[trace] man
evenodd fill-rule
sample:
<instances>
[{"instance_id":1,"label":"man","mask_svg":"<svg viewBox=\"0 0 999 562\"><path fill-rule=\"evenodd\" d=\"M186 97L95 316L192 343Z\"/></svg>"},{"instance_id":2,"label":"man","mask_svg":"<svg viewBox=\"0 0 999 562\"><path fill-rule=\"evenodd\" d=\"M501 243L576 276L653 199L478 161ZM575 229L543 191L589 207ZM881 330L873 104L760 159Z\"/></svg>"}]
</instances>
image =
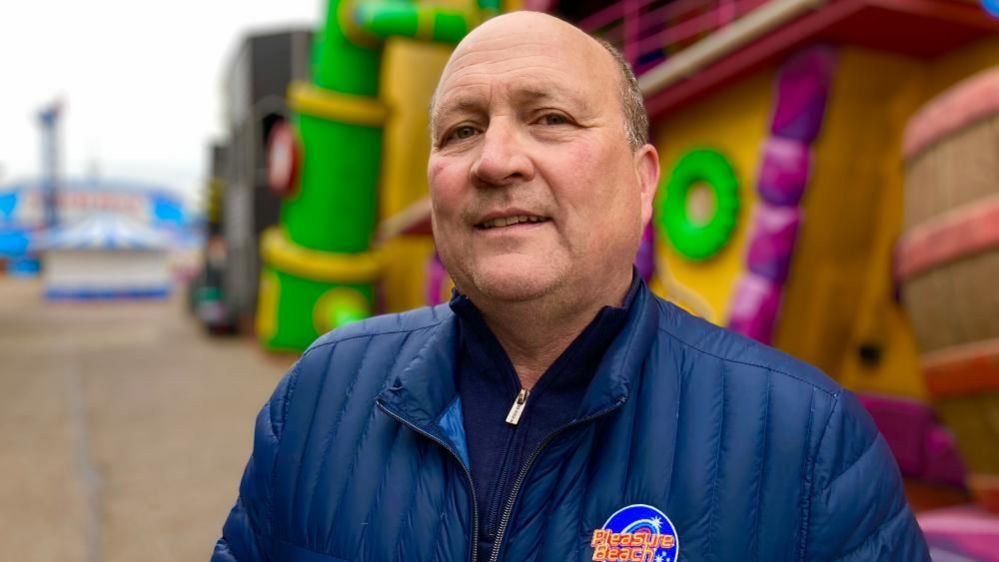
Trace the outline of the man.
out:
<instances>
[{"instance_id":1,"label":"man","mask_svg":"<svg viewBox=\"0 0 999 562\"><path fill-rule=\"evenodd\" d=\"M213 560L221 561L508 561L545 560L739 561L928 560L926 547L903 495L898 474L885 442L855 399L814 369L792 358L696 319L652 295L631 269L643 227L649 221L660 168L633 75L611 51L564 22L542 14L514 13L489 20L458 45L441 78L432 108L433 148L428 167L435 239L441 258L457 283L451 305L367 320L321 337L286 377L258 418L254 451Z\"/></svg>"}]
</instances>

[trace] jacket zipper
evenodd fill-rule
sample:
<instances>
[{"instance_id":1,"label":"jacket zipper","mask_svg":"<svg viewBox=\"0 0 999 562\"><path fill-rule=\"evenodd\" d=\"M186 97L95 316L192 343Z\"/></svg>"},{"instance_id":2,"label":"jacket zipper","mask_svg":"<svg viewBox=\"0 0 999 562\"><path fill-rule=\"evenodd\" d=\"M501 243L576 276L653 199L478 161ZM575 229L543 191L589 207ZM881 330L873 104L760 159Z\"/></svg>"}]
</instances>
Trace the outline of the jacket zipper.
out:
<instances>
[{"instance_id":1,"label":"jacket zipper","mask_svg":"<svg viewBox=\"0 0 999 562\"><path fill-rule=\"evenodd\" d=\"M471 500L472 524L472 538L469 548L469 561L476 562L477 556L478 532L478 511L477 500L475 494L474 485L470 471L456 451L446 442L416 425L403 418L399 415L392 411L380 401L376 401L377 406L386 414L400 423L418 433L438 444L448 451L461 467L465 475Z\"/></svg>"},{"instance_id":2,"label":"jacket zipper","mask_svg":"<svg viewBox=\"0 0 999 562\"><path fill-rule=\"evenodd\" d=\"M505 420L510 431L500 466L501 468L499 476L492 491L492 495L486 506L488 510L485 514L485 536L489 538L495 536L495 529L498 525L499 513L504 504L503 498L499 496L498 492L504 490L506 481L514 475L510 465L512 464L510 458L518 435L517 430L519 421L526 406L526 401L531 391L522 388L518 393Z\"/></svg>"},{"instance_id":3,"label":"jacket zipper","mask_svg":"<svg viewBox=\"0 0 999 562\"><path fill-rule=\"evenodd\" d=\"M515 481L503 512L501 520L496 532L494 545L490 554L489 562L497 562L499 557L505 532L521 487L533 464L542 451L556 438L571 429L603 416L624 404L627 398L621 398L617 403L605 409L583 418L570 423L549 434L532 452L523 466Z\"/></svg>"},{"instance_id":4,"label":"jacket zipper","mask_svg":"<svg viewBox=\"0 0 999 562\"><path fill-rule=\"evenodd\" d=\"M505 420L507 424L517 426L526 405L527 398L529 397L530 391L522 388L519 392L513 403Z\"/></svg>"},{"instance_id":5,"label":"jacket zipper","mask_svg":"<svg viewBox=\"0 0 999 562\"><path fill-rule=\"evenodd\" d=\"M485 537L494 537L501 510L505 502L503 497L499 496L499 492L505 489L505 482L516 475L515 471L511 470L514 445L517 441L518 434L515 427L508 426L509 434L500 466L500 473L488 498L490 498L484 506L489 510L483 514L485 526Z\"/></svg>"}]
</instances>

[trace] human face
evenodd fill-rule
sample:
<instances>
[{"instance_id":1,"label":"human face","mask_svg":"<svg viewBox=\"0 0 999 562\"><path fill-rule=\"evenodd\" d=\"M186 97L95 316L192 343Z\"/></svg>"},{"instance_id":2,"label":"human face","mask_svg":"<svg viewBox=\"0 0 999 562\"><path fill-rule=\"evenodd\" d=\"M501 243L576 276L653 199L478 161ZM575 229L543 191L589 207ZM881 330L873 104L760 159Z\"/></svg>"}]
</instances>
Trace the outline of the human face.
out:
<instances>
[{"instance_id":1,"label":"human face","mask_svg":"<svg viewBox=\"0 0 999 562\"><path fill-rule=\"evenodd\" d=\"M615 62L601 46L571 26L547 16L515 14L486 23L457 48L440 81L432 122L433 146L428 167L434 235L440 257L459 288L477 303L527 301L555 294L573 307L586 300L616 298L605 293L628 283L642 228L651 215L651 201L658 178L658 159L651 145L634 152L627 141Z\"/></svg>"}]
</instances>

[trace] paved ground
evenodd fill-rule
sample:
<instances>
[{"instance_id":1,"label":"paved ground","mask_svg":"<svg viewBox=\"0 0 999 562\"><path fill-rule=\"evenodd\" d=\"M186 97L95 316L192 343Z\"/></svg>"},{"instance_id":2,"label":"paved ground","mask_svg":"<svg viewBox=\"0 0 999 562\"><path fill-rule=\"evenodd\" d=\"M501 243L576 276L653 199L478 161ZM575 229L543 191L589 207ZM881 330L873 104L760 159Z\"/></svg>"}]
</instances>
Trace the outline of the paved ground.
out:
<instances>
[{"instance_id":1,"label":"paved ground","mask_svg":"<svg viewBox=\"0 0 999 562\"><path fill-rule=\"evenodd\" d=\"M240 474L250 450L253 418L292 360L269 357L245 339L212 339L204 336L179 299L155 303L44 303L38 282L0 277L0 530L0 562L187 562L207 559L236 493Z\"/></svg>"}]
</instances>

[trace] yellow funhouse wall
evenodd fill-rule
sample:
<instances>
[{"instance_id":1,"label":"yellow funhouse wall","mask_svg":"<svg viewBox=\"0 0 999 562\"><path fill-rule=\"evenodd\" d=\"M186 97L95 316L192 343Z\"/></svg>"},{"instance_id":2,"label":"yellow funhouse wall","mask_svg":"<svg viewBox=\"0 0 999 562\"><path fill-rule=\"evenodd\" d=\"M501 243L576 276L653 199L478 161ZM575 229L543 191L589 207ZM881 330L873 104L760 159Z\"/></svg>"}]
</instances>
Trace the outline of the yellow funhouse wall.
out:
<instances>
[{"instance_id":1,"label":"yellow funhouse wall","mask_svg":"<svg viewBox=\"0 0 999 562\"><path fill-rule=\"evenodd\" d=\"M854 48L840 48L838 54L823 127L814 147L813 175L802 204L804 216L784 297L774 344L813 363L831 375L842 379L845 357L856 358L860 343L878 344L884 355L866 378L884 382L883 371L895 372L907 380L914 380L915 359L911 333L904 322L899 322L900 309L891 302L891 249L900 224L902 182L899 156L904 107L912 105L909 82L919 69L918 61L900 56ZM865 322L872 324L861 331L857 324ZM876 309L878 318L870 315ZM910 392L921 393L921 387Z\"/></svg>"},{"instance_id":2,"label":"yellow funhouse wall","mask_svg":"<svg viewBox=\"0 0 999 562\"><path fill-rule=\"evenodd\" d=\"M963 78L999 63L999 38L982 41L929 62L857 48L841 48L822 134L815 145L815 173L804 202L805 221L797 247L775 341L777 346L818 365L853 390L926 399L926 390L919 372L919 352L904 309L894 300L891 271L894 245L901 231L904 188L901 142L906 123L922 105ZM861 346L873 346L881 351L878 361L865 363L860 357Z\"/></svg>"},{"instance_id":3,"label":"yellow funhouse wall","mask_svg":"<svg viewBox=\"0 0 999 562\"><path fill-rule=\"evenodd\" d=\"M434 250L433 242L431 236L397 236L387 241L380 250L380 258L384 266L379 288L384 312L399 312L427 305L426 298L427 268Z\"/></svg>"},{"instance_id":4,"label":"yellow funhouse wall","mask_svg":"<svg viewBox=\"0 0 999 562\"><path fill-rule=\"evenodd\" d=\"M999 64L999 38L990 38L929 61L851 47L840 47L822 132L814 145L814 174L803 202L804 218L775 336L775 345L822 368L852 389L924 399L927 395L919 371L919 353L904 309L893 299L892 262L893 247L901 230L904 186L901 144L905 124L922 105L969 75ZM752 210L757 201L755 186L761 144L767 133L773 94L774 68L757 73L654 124L655 141L662 157L663 185L680 156L696 147L712 147L724 153L736 167L742 201L738 226L731 242L719 255L705 262L693 262L677 254L657 231L656 254L660 270L666 269L669 280L694 293L708 309L709 320L725 324L733 286L742 271ZM880 349L878 361L863 363L859 351L864 345ZM654 283L667 297L695 309L662 285Z\"/></svg>"},{"instance_id":5,"label":"yellow funhouse wall","mask_svg":"<svg viewBox=\"0 0 999 562\"><path fill-rule=\"evenodd\" d=\"M656 203L666 195L664 186L679 158L691 149L708 146L723 153L732 164L738 178L741 203L737 225L730 243L711 259L701 262L694 262L678 254L657 228L656 253L659 279L652 285L667 298L715 323L726 324L733 285L744 269L743 261L752 209L757 199L755 185L761 144L767 133L772 102L773 69L755 74L697 103L654 123L654 141L660 153L663 175ZM695 293L703 303L699 305L683 295L687 291Z\"/></svg>"},{"instance_id":6,"label":"yellow funhouse wall","mask_svg":"<svg viewBox=\"0 0 999 562\"><path fill-rule=\"evenodd\" d=\"M960 81L982 71L999 65L999 37L991 37L974 43L934 60L927 66L925 87L921 93L923 103L933 98Z\"/></svg>"},{"instance_id":7,"label":"yellow funhouse wall","mask_svg":"<svg viewBox=\"0 0 999 562\"><path fill-rule=\"evenodd\" d=\"M426 167L430 149L428 105L439 76L451 52L448 46L397 38L387 42L382 73L382 98L391 110L385 130L382 175L379 197L379 210L382 220L396 215L429 193L426 175ZM399 312L426 305L427 265L434 250L431 236L394 236L379 247L382 270L379 288L382 312Z\"/></svg>"},{"instance_id":8,"label":"yellow funhouse wall","mask_svg":"<svg viewBox=\"0 0 999 562\"><path fill-rule=\"evenodd\" d=\"M430 147L428 124L428 105L436 84L451 51L450 47L405 39L391 39L386 45L382 76L382 98L391 111L385 130L384 139L382 176L379 205L381 219L393 216L427 194L429 190L426 177L426 168Z\"/></svg>"}]
</instances>

